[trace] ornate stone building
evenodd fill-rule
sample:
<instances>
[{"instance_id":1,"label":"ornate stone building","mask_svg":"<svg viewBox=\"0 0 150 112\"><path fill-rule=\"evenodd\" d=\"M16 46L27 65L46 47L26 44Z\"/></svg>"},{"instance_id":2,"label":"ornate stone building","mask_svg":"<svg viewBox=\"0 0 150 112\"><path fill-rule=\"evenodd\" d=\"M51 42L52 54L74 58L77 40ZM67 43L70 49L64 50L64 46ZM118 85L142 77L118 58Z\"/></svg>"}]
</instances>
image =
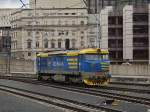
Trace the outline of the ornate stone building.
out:
<instances>
[{"instance_id":1,"label":"ornate stone building","mask_svg":"<svg viewBox=\"0 0 150 112\"><path fill-rule=\"evenodd\" d=\"M11 26L10 22L11 16L10 17L12 9L6 8L2 9L0 9L0 54L10 53L11 48L10 50L11 45L10 47L11 43L11 39L10 34L11 36L10 30L11 32Z\"/></svg>"},{"instance_id":2,"label":"ornate stone building","mask_svg":"<svg viewBox=\"0 0 150 112\"><path fill-rule=\"evenodd\" d=\"M23 9L14 11L11 16L12 16L11 25L12 23L12 52L13 56L19 58L32 59L35 54L35 53L51 51L56 50L77 49L88 47L87 34L87 24L88 14L86 9L84 8L38 8L37 6L36 11L32 9Z\"/></svg>"}]
</instances>

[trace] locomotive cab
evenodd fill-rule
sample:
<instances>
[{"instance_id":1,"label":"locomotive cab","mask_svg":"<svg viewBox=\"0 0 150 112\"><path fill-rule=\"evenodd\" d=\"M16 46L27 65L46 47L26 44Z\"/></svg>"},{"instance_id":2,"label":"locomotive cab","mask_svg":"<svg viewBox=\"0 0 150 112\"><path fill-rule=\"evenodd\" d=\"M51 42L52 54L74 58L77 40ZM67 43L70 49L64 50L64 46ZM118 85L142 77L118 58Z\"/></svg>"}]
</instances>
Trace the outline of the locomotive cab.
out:
<instances>
[{"instance_id":1,"label":"locomotive cab","mask_svg":"<svg viewBox=\"0 0 150 112\"><path fill-rule=\"evenodd\" d=\"M79 67L82 74L83 80L83 82L87 84L88 85L102 85L107 83L110 78L109 67L110 63L108 59L108 51L104 50L96 49L90 49L87 51L81 51L80 59L79 63L80 62Z\"/></svg>"}]
</instances>

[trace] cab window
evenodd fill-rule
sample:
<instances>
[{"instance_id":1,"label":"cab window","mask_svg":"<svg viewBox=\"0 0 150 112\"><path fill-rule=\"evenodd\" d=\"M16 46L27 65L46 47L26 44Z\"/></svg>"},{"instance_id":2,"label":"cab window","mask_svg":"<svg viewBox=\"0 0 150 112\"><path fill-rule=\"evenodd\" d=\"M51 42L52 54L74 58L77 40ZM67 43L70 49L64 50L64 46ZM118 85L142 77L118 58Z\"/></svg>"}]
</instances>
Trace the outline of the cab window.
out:
<instances>
[{"instance_id":1,"label":"cab window","mask_svg":"<svg viewBox=\"0 0 150 112\"><path fill-rule=\"evenodd\" d=\"M101 55L94 54L96 55L92 54L87 54L85 55L84 56L85 60L101 60L102 56L101 58Z\"/></svg>"},{"instance_id":2,"label":"cab window","mask_svg":"<svg viewBox=\"0 0 150 112\"><path fill-rule=\"evenodd\" d=\"M106 55L100 55L102 56L102 60L108 60L109 58L108 59L108 54L104 54Z\"/></svg>"}]
</instances>

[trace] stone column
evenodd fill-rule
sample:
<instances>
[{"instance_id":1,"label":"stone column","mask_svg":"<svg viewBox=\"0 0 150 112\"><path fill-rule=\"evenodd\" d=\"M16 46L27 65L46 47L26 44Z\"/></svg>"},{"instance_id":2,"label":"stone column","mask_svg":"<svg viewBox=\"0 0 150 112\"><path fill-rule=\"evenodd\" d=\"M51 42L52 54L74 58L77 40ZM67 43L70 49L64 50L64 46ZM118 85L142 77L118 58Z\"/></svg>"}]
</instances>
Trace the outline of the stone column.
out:
<instances>
[{"instance_id":1,"label":"stone column","mask_svg":"<svg viewBox=\"0 0 150 112\"><path fill-rule=\"evenodd\" d=\"M110 6L106 7L106 8L101 10L100 15L100 25L101 33L100 31L101 35L100 44L100 48L104 49L108 49L108 20L109 12L113 11L113 8Z\"/></svg>"},{"instance_id":2,"label":"stone column","mask_svg":"<svg viewBox=\"0 0 150 112\"><path fill-rule=\"evenodd\" d=\"M65 49L65 40L64 38L61 42L63 43L61 43L62 45L62 49Z\"/></svg>"},{"instance_id":3,"label":"stone column","mask_svg":"<svg viewBox=\"0 0 150 112\"><path fill-rule=\"evenodd\" d=\"M133 58L133 6L131 5L126 5L123 9L123 59L126 60L131 60L132 62Z\"/></svg>"}]
</instances>

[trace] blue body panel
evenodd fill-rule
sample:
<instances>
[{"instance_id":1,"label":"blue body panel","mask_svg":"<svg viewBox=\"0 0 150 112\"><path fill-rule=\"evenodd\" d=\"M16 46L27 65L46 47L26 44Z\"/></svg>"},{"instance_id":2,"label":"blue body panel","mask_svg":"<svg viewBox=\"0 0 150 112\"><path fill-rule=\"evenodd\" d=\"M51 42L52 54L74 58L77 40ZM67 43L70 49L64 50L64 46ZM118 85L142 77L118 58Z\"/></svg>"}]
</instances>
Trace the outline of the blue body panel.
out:
<instances>
[{"instance_id":1,"label":"blue body panel","mask_svg":"<svg viewBox=\"0 0 150 112\"><path fill-rule=\"evenodd\" d=\"M72 57L68 56L62 56L64 55L60 56L55 55L51 56L50 56L46 58L44 56L43 58L41 57L39 58L38 56L37 61L37 68L38 72L43 73L47 73L51 70L63 72L63 71L68 72L75 72L79 71L78 68L78 57L76 56L70 56Z\"/></svg>"},{"instance_id":2,"label":"blue body panel","mask_svg":"<svg viewBox=\"0 0 150 112\"><path fill-rule=\"evenodd\" d=\"M38 61L39 62L38 65L38 71L41 73L45 73L47 71L48 67L47 65L48 61L47 62L48 58L39 58Z\"/></svg>"},{"instance_id":3,"label":"blue body panel","mask_svg":"<svg viewBox=\"0 0 150 112\"><path fill-rule=\"evenodd\" d=\"M48 65L51 66L50 69L50 70L63 71L64 65L64 57L62 56L52 56L50 60L52 62Z\"/></svg>"},{"instance_id":4,"label":"blue body panel","mask_svg":"<svg viewBox=\"0 0 150 112\"><path fill-rule=\"evenodd\" d=\"M109 64L109 60L88 60L84 59L82 55L76 56L72 56L56 55L51 55L53 56L43 57L38 57L37 60L37 69L39 73L49 73L49 71L56 71L61 73L64 72L71 72L69 73L78 72L86 72L90 73L91 71L91 73L100 72L104 71L106 67L108 69Z\"/></svg>"},{"instance_id":5,"label":"blue body panel","mask_svg":"<svg viewBox=\"0 0 150 112\"><path fill-rule=\"evenodd\" d=\"M82 72L102 72L103 71L103 67L102 63L105 63L108 67L110 63L110 61L108 60L86 60L82 55L78 57L80 57L79 60L79 64L80 62L79 67L79 71Z\"/></svg>"},{"instance_id":6,"label":"blue body panel","mask_svg":"<svg viewBox=\"0 0 150 112\"><path fill-rule=\"evenodd\" d=\"M80 62L80 71L83 72L100 72L101 70L101 68L100 61L96 61L92 60L94 61L91 60L89 61L84 61Z\"/></svg>"}]
</instances>

